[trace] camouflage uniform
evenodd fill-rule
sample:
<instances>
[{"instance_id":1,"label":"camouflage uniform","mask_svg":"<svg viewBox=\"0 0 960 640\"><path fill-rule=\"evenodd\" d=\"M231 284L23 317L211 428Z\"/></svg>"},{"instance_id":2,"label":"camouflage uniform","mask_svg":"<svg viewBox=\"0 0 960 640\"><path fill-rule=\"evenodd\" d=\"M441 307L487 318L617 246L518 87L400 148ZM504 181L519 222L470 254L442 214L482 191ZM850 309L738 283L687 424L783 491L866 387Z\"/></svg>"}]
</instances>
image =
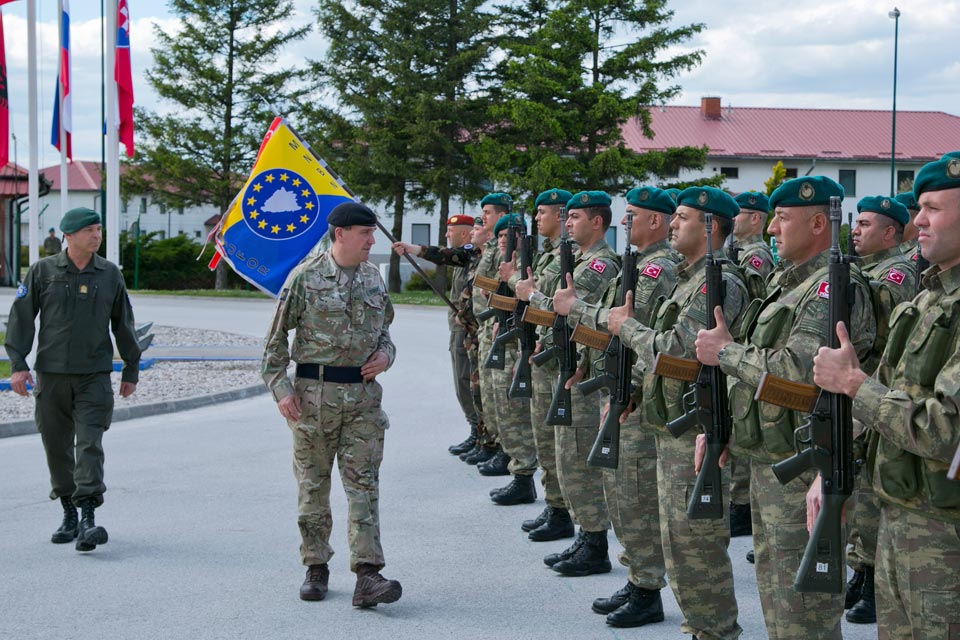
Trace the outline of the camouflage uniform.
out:
<instances>
[{"instance_id":1,"label":"camouflage uniform","mask_svg":"<svg viewBox=\"0 0 960 640\"><path fill-rule=\"evenodd\" d=\"M624 549L618 559L628 570L628 580L636 586L651 590L659 590L665 587L665 566L661 541L657 486L656 453L655 439L649 428L643 429L643 412L641 408L633 412L621 427L619 464L616 470L603 469L603 481L607 507L616 537ZM634 315L643 326L651 326L657 304L672 293L677 283L676 269L680 259L665 240L637 252L638 277L634 293ZM609 307L618 305L621 298L621 273L608 289L601 305L589 305L578 299L568 317L591 328L605 329ZM638 385L638 392L632 397L638 408L644 407L642 385Z\"/></svg>"},{"instance_id":2,"label":"camouflage uniform","mask_svg":"<svg viewBox=\"0 0 960 640\"><path fill-rule=\"evenodd\" d=\"M603 475L601 469L587 465L586 459L596 438L600 415L600 391L595 392L585 397L575 390L571 395L572 426L554 426L557 457L557 471L562 494L572 513L575 521L587 532L600 532L609 529L609 517L603 491ZM599 300L619 270L619 258L602 239L586 250L579 250L575 253L573 278L578 297L591 304ZM530 304L539 309L552 309L552 299L541 292L531 296ZM559 270L553 284L553 292L558 288L560 277Z\"/></svg>"},{"instance_id":3,"label":"camouflage uniform","mask_svg":"<svg viewBox=\"0 0 960 640\"><path fill-rule=\"evenodd\" d=\"M887 320L892 316L893 310L897 305L913 298L916 291L915 265L902 252L898 246L863 257L862 272L870 279L874 292L878 322L878 337L873 350L874 354L881 352L886 341ZM881 505L868 482L864 482L862 473L857 478L857 484L848 512L849 542L851 546L847 555L848 565L856 571L863 571L864 567L871 567L875 565L877 534L879 526ZM864 370L872 373L879 364L879 358L871 358L870 362L864 364Z\"/></svg>"},{"instance_id":4,"label":"camouflage uniform","mask_svg":"<svg viewBox=\"0 0 960 640\"><path fill-rule=\"evenodd\" d=\"M487 408L484 417L485 434L483 445L493 445L499 438L499 432L495 404L496 389L492 371L482 365L492 345L495 317L480 323L477 333L477 353L478 365L477 370L480 384L481 404ZM482 246L482 253L474 275L479 275L497 279L500 255L495 238L491 238ZM488 297L484 291L474 286L472 290L472 300L474 315L478 315L487 309Z\"/></svg>"},{"instance_id":5,"label":"camouflage uniform","mask_svg":"<svg viewBox=\"0 0 960 640\"><path fill-rule=\"evenodd\" d=\"M724 504L724 518L717 520L707 519L689 520L686 513L689 497L695 484L694 453L697 429L692 429L679 438L672 437L664 425L684 413L682 397L687 390L687 383L652 375L655 356L660 352L680 357L696 358L694 342L698 331L706 328L707 318L704 257L693 264L682 262L677 271L678 283L672 295L659 308L651 330L634 319L627 319L621 330L621 339L637 354L639 367L645 372L643 389L645 417L642 425L654 431L656 443L661 536L667 571L674 594L684 616L680 631L703 638L734 639L741 635L730 559L727 550L730 538L728 502ZM738 268L726 265L723 272L726 294L723 305L724 317L734 333L738 330L750 298Z\"/></svg>"},{"instance_id":6,"label":"camouflage uniform","mask_svg":"<svg viewBox=\"0 0 960 640\"><path fill-rule=\"evenodd\" d=\"M853 416L876 433L868 459L874 490L883 502L879 532L876 580L879 637L952 638L960 629L960 503L960 483L944 478L960 437L958 406L960 371L957 328L960 315L960 266L943 271L934 265L924 274L923 291L913 302L899 305L891 318L889 339L878 371L860 387L853 404Z\"/></svg>"},{"instance_id":7,"label":"camouflage uniform","mask_svg":"<svg viewBox=\"0 0 960 640\"><path fill-rule=\"evenodd\" d=\"M351 278L346 276L326 252L303 262L290 274L279 297L275 315L266 339L261 375L277 402L295 392L300 399L302 411L299 421L287 421L293 435L293 470L298 483L298 522L302 538L301 557L304 565L326 564L334 552L329 543L332 520L329 501L333 460L336 456L348 503L348 535L351 570L364 563L381 569L385 563L380 542L378 498L379 469L383 454L384 432L390 423L381 408L382 389L378 382L348 383L325 381L327 367L360 368L375 351L385 353L391 366L396 354L388 329L395 313L377 268L368 262L360 264ZM319 365L319 379L298 375L292 384L286 373L291 359L299 365ZM288 350L288 332L295 330L292 350Z\"/></svg>"},{"instance_id":8,"label":"camouflage uniform","mask_svg":"<svg viewBox=\"0 0 960 640\"><path fill-rule=\"evenodd\" d=\"M718 354L723 372L735 379L730 396L734 425L733 452L751 459L751 501L756 573L768 634L771 639L818 638L839 638L844 595L795 592L792 583L809 536L806 527L806 494L817 473L808 471L786 485L780 485L770 466L794 453L794 431L806 415L752 400L763 371L795 381L812 383L812 360L820 346L827 344L828 292L827 272L828 250L802 264L789 266L768 281L768 295L761 305L754 304L745 321L747 344L731 343ZM875 338L875 319L868 285L854 266L851 271L851 326L857 329L853 341L861 360L867 357Z\"/></svg>"}]
</instances>

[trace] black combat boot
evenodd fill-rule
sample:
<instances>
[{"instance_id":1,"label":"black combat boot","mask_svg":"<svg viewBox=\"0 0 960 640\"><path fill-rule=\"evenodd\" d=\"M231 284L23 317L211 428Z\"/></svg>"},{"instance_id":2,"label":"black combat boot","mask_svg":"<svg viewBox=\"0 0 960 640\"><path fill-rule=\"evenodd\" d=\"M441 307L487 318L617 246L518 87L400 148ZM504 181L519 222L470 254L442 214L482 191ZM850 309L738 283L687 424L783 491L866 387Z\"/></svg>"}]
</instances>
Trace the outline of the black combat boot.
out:
<instances>
[{"instance_id":1,"label":"black combat boot","mask_svg":"<svg viewBox=\"0 0 960 640\"><path fill-rule=\"evenodd\" d=\"M494 503L505 506L531 503L536 500L537 494L535 487L534 480L532 475L514 475L512 481L501 491L497 493L491 498Z\"/></svg>"},{"instance_id":2,"label":"black combat boot","mask_svg":"<svg viewBox=\"0 0 960 640\"><path fill-rule=\"evenodd\" d=\"M851 623L860 624L872 624L877 622L874 580L874 567L864 567L863 574L864 577L862 585L861 595L859 601L854 604L846 614L846 620Z\"/></svg>"},{"instance_id":3,"label":"black combat boot","mask_svg":"<svg viewBox=\"0 0 960 640\"><path fill-rule=\"evenodd\" d=\"M352 601L353 606L364 608L373 607L381 603L391 603L397 601L402 596L402 587L398 581L385 579L373 565L365 564L358 564L357 569L357 581Z\"/></svg>"},{"instance_id":4,"label":"black combat boot","mask_svg":"<svg viewBox=\"0 0 960 640\"><path fill-rule=\"evenodd\" d=\"M524 520L521 524L521 529L525 532L529 532L539 527L545 523L552 508L553 507L548 506L534 519Z\"/></svg>"},{"instance_id":5,"label":"black combat boot","mask_svg":"<svg viewBox=\"0 0 960 640\"><path fill-rule=\"evenodd\" d=\"M58 529L52 534L51 541L57 544L68 543L74 540L78 534L78 517L76 508L72 500L68 495L60 498L64 514L62 523Z\"/></svg>"},{"instance_id":6,"label":"black combat boot","mask_svg":"<svg viewBox=\"0 0 960 640\"><path fill-rule=\"evenodd\" d=\"M584 533L582 529L577 534L573 543L566 549L558 553L549 554L542 559L548 567L552 567L560 562L568 559L573 556L583 543Z\"/></svg>"},{"instance_id":7,"label":"black combat boot","mask_svg":"<svg viewBox=\"0 0 960 640\"><path fill-rule=\"evenodd\" d=\"M554 508L548 507L549 513L546 522L539 527L533 530L528 534L528 538L532 541L549 541L572 537L575 535L575 527L567 509L561 508Z\"/></svg>"},{"instance_id":8,"label":"black combat boot","mask_svg":"<svg viewBox=\"0 0 960 640\"><path fill-rule=\"evenodd\" d=\"M752 525L751 508L750 504L738 504L730 503L730 533L731 537L747 536L752 535Z\"/></svg>"},{"instance_id":9,"label":"black combat boot","mask_svg":"<svg viewBox=\"0 0 960 640\"><path fill-rule=\"evenodd\" d=\"M850 609L860 600L865 577L865 573L859 570L855 570L853 575L847 583L846 587L844 609Z\"/></svg>"},{"instance_id":10,"label":"black combat boot","mask_svg":"<svg viewBox=\"0 0 960 640\"><path fill-rule=\"evenodd\" d=\"M324 563L325 564L309 565L306 572L306 576L304 581L300 588L299 593L301 599L307 601L319 601L324 599L328 591L329 570L328 565Z\"/></svg>"},{"instance_id":11,"label":"black combat boot","mask_svg":"<svg viewBox=\"0 0 960 640\"><path fill-rule=\"evenodd\" d=\"M492 458L485 462L479 463L477 467L480 474L486 476L504 476L510 474L508 466L511 458L500 448Z\"/></svg>"},{"instance_id":12,"label":"black combat boot","mask_svg":"<svg viewBox=\"0 0 960 640\"><path fill-rule=\"evenodd\" d=\"M593 601L592 606L593 612L605 615L611 613L619 608L629 600L631 589L636 587L628 581L626 585L617 591L608 598L598 598Z\"/></svg>"},{"instance_id":13,"label":"black combat boot","mask_svg":"<svg viewBox=\"0 0 960 640\"><path fill-rule=\"evenodd\" d=\"M607 530L597 532L582 532L583 543L572 556L555 564L551 568L555 571L569 577L581 577L594 574L610 572L612 568L608 555Z\"/></svg>"},{"instance_id":14,"label":"black combat boot","mask_svg":"<svg viewBox=\"0 0 960 640\"><path fill-rule=\"evenodd\" d=\"M470 465L476 465L479 463L489 460L495 456L499 449L499 445L482 445L464 458L464 462Z\"/></svg>"},{"instance_id":15,"label":"black combat boot","mask_svg":"<svg viewBox=\"0 0 960 640\"><path fill-rule=\"evenodd\" d=\"M458 455L458 458L462 461L466 461L467 458L475 454L480 452L484 445L478 439L472 448Z\"/></svg>"},{"instance_id":16,"label":"black combat boot","mask_svg":"<svg viewBox=\"0 0 960 640\"><path fill-rule=\"evenodd\" d=\"M94 499L88 498L79 503L81 510L81 516L76 545L76 550L84 552L93 550L99 545L107 543L108 539L107 531L102 527L95 524L94 512L96 507Z\"/></svg>"},{"instance_id":17,"label":"black combat boot","mask_svg":"<svg viewBox=\"0 0 960 640\"><path fill-rule=\"evenodd\" d=\"M659 590L650 590L628 583L630 592L628 601L606 617L606 623L611 626L624 628L637 627L652 623L661 622L665 619Z\"/></svg>"},{"instance_id":18,"label":"black combat boot","mask_svg":"<svg viewBox=\"0 0 960 640\"><path fill-rule=\"evenodd\" d=\"M461 443L450 446L447 450L453 455L458 455L470 451L475 447L477 440L477 431L476 426L471 426L471 430L469 436L463 441Z\"/></svg>"}]
</instances>

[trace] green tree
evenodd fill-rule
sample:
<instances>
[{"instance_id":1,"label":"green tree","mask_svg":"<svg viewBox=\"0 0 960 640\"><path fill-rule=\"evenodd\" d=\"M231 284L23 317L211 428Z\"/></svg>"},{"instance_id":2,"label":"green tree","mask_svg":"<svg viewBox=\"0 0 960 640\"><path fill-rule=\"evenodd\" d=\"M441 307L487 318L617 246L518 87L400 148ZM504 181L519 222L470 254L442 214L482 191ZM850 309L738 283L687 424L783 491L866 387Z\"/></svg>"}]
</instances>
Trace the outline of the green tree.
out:
<instances>
[{"instance_id":1,"label":"green tree","mask_svg":"<svg viewBox=\"0 0 960 640\"><path fill-rule=\"evenodd\" d=\"M765 192L768 197L786 180L786 170L782 161L778 161L772 168L772 175L764 182Z\"/></svg>"},{"instance_id":2,"label":"green tree","mask_svg":"<svg viewBox=\"0 0 960 640\"><path fill-rule=\"evenodd\" d=\"M276 64L284 47L307 36L311 26L287 27L294 14L293 0L269 2L258 0L168 0L168 10L179 19L179 30L166 31L155 25L154 66L145 73L151 86L169 107L163 114L137 109L136 121L138 136L137 158L122 178L124 194L150 194L154 200L174 206L212 204L225 213L254 161L262 137L274 116L290 112L312 91L311 79L302 67ZM222 264L217 273L217 288L226 287L228 273Z\"/></svg>"},{"instance_id":3,"label":"green tree","mask_svg":"<svg viewBox=\"0 0 960 640\"><path fill-rule=\"evenodd\" d=\"M532 194L559 184L569 189L598 188L617 191L651 176L673 176L682 167L701 168L706 161L706 148L685 147L638 155L627 147L620 128L634 116L645 135L652 138L648 106L665 102L679 94L680 86L668 82L700 63L704 52L671 53L670 49L681 44L703 29L703 24L668 26L673 14L662 0L627 0L616 2L597 0L569 0L564 2L529 0L521 4L501 7L500 61L492 76L490 122L471 151L493 180L520 194Z\"/></svg>"}]
</instances>

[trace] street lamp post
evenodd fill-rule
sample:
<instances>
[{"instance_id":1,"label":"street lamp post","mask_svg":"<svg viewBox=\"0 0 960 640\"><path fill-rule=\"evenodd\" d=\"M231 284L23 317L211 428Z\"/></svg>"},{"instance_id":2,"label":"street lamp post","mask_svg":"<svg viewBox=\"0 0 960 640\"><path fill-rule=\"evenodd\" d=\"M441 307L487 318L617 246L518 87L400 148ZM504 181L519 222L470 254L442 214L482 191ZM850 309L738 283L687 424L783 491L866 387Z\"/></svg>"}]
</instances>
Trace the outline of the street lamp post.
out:
<instances>
[{"instance_id":1,"label":"street lamp post","mask_svg":"<svg viewBox=\"0 0 960 640\"><path fill-rule=\"evenodd\" d=\"M133 290L139 290L139 268L140 246L140 212L138 212L136 223L135 248L135 260L134 269Z\"/></svg>"},{"instance_id":2,"label":"street lamp post","mask_svg":"<svg viewBox=\"0 0 960 640\"><path fill-rule=\"evenodd\" d=\"M896 127L896 95L897 73L898 33L898 25L901 12L895 6L894 10L889 12L888 16L895 20L894 66L893 67L893 97L891 147L890 172L890 197L896 196L895 167Z\"/></svg>"}]
</instances>

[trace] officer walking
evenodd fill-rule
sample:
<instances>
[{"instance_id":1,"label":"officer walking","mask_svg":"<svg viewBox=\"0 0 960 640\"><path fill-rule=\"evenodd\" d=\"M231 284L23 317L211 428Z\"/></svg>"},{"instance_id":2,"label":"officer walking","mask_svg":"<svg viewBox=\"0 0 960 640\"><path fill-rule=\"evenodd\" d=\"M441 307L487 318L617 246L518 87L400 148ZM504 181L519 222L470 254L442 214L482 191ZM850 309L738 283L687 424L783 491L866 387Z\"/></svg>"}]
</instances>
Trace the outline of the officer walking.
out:
<instances>
[{"instance_id":1,"label":"officer walking","mask_svg":"<svg viewBox=\"0 0 960 640\"><path fill-rule=\"evenodd\" d=\"M114 353L109 334L111 325L123 365L119 394L125 398L136 391L141 353L136 337L133 312L119 268L97 255L102 239L101 218L96 212L82 207L68 211L59 223L67 242L67 249L32 264L23 283L18 288L9 316L5 345L12 366L11 387L18 394L27 396L27 383L34 385L37 425L45 450L52 488L50 499L60 499L64 513L62 525L51 537L54 544L75 541L77 551L90 551L109 540L106 529L95 524L94 510L103 503L104 479L102 438L111 423L114 400L110 377ZM35 317L40 313L41 319L35 367L36 383L30 373L26 358L33 346ZM78 524L77 505L82 515Z\"/></svg>"}]
</instances>

